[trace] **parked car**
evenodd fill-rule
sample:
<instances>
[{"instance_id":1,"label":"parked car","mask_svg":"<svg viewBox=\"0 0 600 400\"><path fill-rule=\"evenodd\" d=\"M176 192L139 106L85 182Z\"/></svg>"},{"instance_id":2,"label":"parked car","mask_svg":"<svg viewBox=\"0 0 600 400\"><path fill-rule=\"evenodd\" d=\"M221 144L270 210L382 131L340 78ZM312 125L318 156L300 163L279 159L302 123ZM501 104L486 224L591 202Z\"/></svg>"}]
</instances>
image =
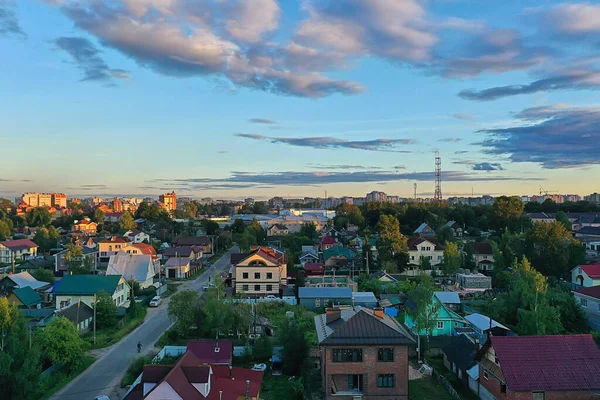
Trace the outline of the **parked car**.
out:
<instances>
[{"instance_id":1,"label":"parked car","mask_svg":"<svg viewBox=\"0 0 600 400\"><path fill-rule=\"evenodd\" d=\"M216 287L214 283L207 283L203 285L203 288L205 291L211 288L215 288Z\"/></svg>"},{"instance_id":2,"label":"parked car","mask_svg":"<svg viewBox=\"0 0 600 400\"><path fill-rule=\"evenodd\" d=\"M268 295L264 298L267 299L278 299L278 297L274 295Z\"/></svg>"},{"instance_id":3,"label":"parked car","mask_svg":"<svg viewBox=\"0 0 600 400\"><path fill-rule=\"evenodd\" d=\"M150 301L149 306L152 307L158 307L162 302L162 300L160 296L156 296Z\"/></svg>"}]
</instances>

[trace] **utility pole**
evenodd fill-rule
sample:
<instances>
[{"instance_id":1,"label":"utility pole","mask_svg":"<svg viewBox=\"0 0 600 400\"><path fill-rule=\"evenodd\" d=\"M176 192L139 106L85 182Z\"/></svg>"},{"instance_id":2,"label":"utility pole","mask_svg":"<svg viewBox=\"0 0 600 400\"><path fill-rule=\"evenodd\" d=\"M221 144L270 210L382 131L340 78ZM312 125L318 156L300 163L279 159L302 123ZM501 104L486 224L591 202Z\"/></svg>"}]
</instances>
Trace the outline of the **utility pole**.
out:
<instances>
[{"instance_id":1,"label":"utility pole","mask_svg":"<svg viewBox=\"0 0 600 400\"><path fill-rule=\"evenodd\" d=\"M414 192L414 199L416 202L417 198L417 183L415 183L413 184Z\"/></svg>"},{"instance_id":2,"label":"utility pole","mask_svg":"<svg viewBox=\"0 0 600 400\"><path fill-rule=\"evenodd\" d=\"M13 250L11 250L11 258L12 272L13 276L15 273L15 255Z\"/></svg>"},{"instance_id":3,"label":"utility pole","mask_svg":"<svg viewBox=\"0 0 600 400\"><path fill-rule=\"evenodd\" d=\"M440 202L442 201L441 182L441 158L438 150L435 153L435 187L434 200Z\"/></svg>"},{"instance_id":4,"label":"utility pole","mask_svg":"<svg viewBox=\"0 0 600 400\"><path fill-rule=\"evenodd\" d=\"M97 301L96 294L94 294L94 309L93 330L93 342L95 346L96 344L96 308L97 310L96 303Z\"/></svg>"}]
</instances>

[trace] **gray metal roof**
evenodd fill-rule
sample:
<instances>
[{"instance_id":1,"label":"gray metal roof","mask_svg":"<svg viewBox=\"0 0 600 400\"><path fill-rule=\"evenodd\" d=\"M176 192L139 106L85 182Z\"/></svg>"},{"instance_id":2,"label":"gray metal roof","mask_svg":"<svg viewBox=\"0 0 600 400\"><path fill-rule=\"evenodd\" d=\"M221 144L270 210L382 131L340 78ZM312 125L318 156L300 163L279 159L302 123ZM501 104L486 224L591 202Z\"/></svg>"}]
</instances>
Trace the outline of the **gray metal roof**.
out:
<instances>
[{"instance_id":1,"label":"gray metal roof","mask_svg":"<svg viewBox=\"0 0 600 400\"><path fill-rule=\"evenodd\" d=\"M341 318L329 324L326 323L326 314L322 314L315 316L315 325L319 343L325 345L415 345L415 340L405 327L396 320L388 315L384 315L382 319L373 315L373 310L362 307L354 307L341 310Z\"/></svg>"},{"instance_id":2,"label":"gray metal roof","mask_svg":"<svg viewBox=\"0 0 600 400\"><path fill-rule=\"evenodd\" d=\"M441 302L445 304L460 304L461 302L459 296L457 292L434 292L435 295L440 301Z\"/></svg>"},{"instance_id":3,"label":"gray metal roof","mask_svg":"<svg viewBox=\"0 0 600 400\"><path fill-rule=\"evenodd\" d=\"M302 287L299 290L299 298L345 298L352 299L352 289L345 287Z\"/></svg>"}]
</instances>

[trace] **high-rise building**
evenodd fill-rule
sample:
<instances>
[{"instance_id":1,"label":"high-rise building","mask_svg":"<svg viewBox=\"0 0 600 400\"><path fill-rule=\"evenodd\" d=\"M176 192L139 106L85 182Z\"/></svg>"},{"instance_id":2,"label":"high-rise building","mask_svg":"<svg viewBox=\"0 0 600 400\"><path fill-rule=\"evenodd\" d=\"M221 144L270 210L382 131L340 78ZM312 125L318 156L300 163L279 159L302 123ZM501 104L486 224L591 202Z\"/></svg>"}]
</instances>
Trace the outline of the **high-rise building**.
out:
<instances>
[{"instance_id":1,"label":"high-rise building","mask_svg":"<svg viewBox=\"0 0 600 400\"><path fill-rule=\"evenodd\" d=\"M123 210L123 205L121 201L116 196L112 203L113 211L116 212L122 212Z\"/></svg>"},{"instance_id":2,"label":"high-rise building","mask_svg":"<svg viewBox=\"0 0 600 400\"><path fill-rule=\"evenodd\" d=\"M168 211L171 212L177 209L177 200L175 192L174 191L170 193L161 194L159 197L159 202L163 204L164 208Z\"/></svg>"},{"instance_id":3,"label":"high-rise building","mask_svg":"<svg viewBox=\"0 0 600 400\"><path fill-rule=\"evenodd\" d=\"M596 192L584 197L585 200L589 202L596 203L600 203L600 194Z\"/></svg>"},{"instance_id":4,"label":"high-rise building","mask_svg":"<svg viewBox=\"0 0 600 400\"><path fill-rule=\"evenodd\" d=\"M383 202L387 201L387 194L383 192L374 191L369 193L366 196L366 201L369 202Z\"/></svg>"},{"instance_id":5,"label":"high-rise building","mask_svg":"<svg viewBox=\"0 0 600 400\"><path fill-rule=\"evenodd\" d=\"M19 201L21 201L32 207L66 207L67 203L67 195L63 193L44 193L33 192L29 193L24 193Z\"/></svg>"}]
</instances>

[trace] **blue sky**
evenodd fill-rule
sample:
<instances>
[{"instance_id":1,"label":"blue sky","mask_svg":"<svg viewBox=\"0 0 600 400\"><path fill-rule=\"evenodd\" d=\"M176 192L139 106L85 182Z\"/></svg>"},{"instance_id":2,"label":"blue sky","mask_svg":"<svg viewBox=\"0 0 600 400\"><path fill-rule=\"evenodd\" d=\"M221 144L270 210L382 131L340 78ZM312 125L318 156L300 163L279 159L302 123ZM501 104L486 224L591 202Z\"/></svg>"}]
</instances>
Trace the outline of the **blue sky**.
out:
<instances>
[{"instance_id":1,"label":"blue sky","mask_svg":"<svg viewBox=\"0 0 600 400\"><path fill-rule=\"evenodd\" d=\"M157 194L172 189L182 196L227 198L284 196L363 195L372 189L409 197L416 181L420 195L432 196L434 151L442 153L443 196L478 194L534 194L541 186L550 191L586 194L599 190L600 114L597 89L600 85L600 4L539 1L369 0L311 0L279 2L275 0L79 0L0 0L0 147L2 151L0 195L14 197L25 191L65 191L71 195L112 194Z\"/></svg>"}]
</instances>

